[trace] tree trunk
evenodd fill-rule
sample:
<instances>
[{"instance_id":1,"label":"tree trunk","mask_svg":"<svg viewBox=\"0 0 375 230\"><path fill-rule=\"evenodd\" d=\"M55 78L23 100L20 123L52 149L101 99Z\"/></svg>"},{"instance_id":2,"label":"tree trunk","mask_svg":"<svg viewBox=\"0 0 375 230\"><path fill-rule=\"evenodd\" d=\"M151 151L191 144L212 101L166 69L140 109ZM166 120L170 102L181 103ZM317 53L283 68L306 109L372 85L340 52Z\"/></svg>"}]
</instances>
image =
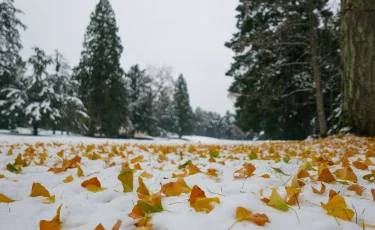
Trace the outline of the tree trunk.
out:
<instances>
[{"instance_id":1,"label":"tree trunk","mask_svg":"<svg viewBox=\"0 0 375 230\"><path fill-rule=\"evenodd\" d=\"M324 108L324 100L322 91L321 86L320 74L319 69L319 58L318 53L317 42L316 19L313 12L314 8L314 0L310 0L309 14L310 28L311 37L310 40L312 60L313 78L314 76L315 93L317 109L320 136L325 136L327 132L326 118Z\"/></svg>"},{"instance_id":2,"label":"tree trunk","mask_svg":"<svg viewBox=\"0 0 375 230\"><path fill-rule=\"evenodd\" d=\"M54 127L53 129L53 135L57 134L56 133L56 131Z\"/></svg>"},{"instance_id":3,"label":"tree trunk","mask_svg":"<svg viewBox=\"0 0 375 230\"><path fill-rule=\"evenodd\" d=\"M36 122L34 122L33 127L33 135L38 135L38 123Z\"/></svg>"},{"instance_id":4,"label":"tree trunk","mask_svg":"<svg viewBox=\"0 0 375 230\"><path fill-rule=\"evenodd\" d=\"M352 1L352 5L346 5L344 0L342 0L342 8L344 11L342 17L342 22L341 26L342 34L341 44L342 58L341 68L342 72L342 111L340 119L340 127L351 127L353 132L359 135L370 136L375 136L375 0L360 1L358 0Z\"/></svg>"}]
</instances>

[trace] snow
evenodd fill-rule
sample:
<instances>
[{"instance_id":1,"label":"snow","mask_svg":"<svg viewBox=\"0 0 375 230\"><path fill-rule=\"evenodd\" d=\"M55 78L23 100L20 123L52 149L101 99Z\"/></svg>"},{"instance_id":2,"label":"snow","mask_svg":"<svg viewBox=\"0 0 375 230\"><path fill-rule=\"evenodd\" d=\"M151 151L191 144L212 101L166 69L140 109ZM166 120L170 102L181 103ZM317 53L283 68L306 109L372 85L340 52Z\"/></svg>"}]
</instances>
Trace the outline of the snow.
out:
<instances>
[{"instance_id":1,"label":"snow","mask_svg":"<svg viewBox=\"0 0 375 230\"><path fill-rule=\"evenodd\" d=\"M236 207L243 206L255 213L265 213L271 221L262 228L250 222L239 222L231 229L286 229L290 230L305 229L361 229L354 221L335 220L320 207L320 202L327 203L329 189L333 189L344 196L349 208L354 209L358 212L357 220L374 225L375 203L370 198L370 189L375 187L361 178L369 172L352 168L358 176L358 183L367 187L361 198L353 192L346 190L346 184L326 184L328 191L321 195L312 193L311 182L307 182L299 199L299 206L292 206L298 215L300 222L293 211L282 212L262 203L259 191L263 188L265 197L269 197L271 188L277 188L281 196L285 195L284 187L291 177L271 172L269 166L280 168L287 174L295 175L302 162L298 159L292 159L289 163L260 160L251 160L256 168L255 175L247 179L234 180L233 176L234 172L250 161L244 148L260 147L264 154L268 154L269 146L277 142L235 142L195 136L185 136L190 141L161 139L154 141L125 140L115 139L99 139L77 136L70 137L61 135L51 136L50 132L40 132L44 135L36 137L24 135L6 135L0 130L0 163L0 173L10 179L0 179L0 193L18 201L8 204L0 203L0 229L15 230L38 229L40 219L51 220L55 215L57 207L62 203L61 219L63 229L85 230L94 228L101 222L106 229L111 229L117 220L122 220L121 229L135 229L134 224L138 222L128 216L138 199L135 191L138 187L138 177L144 170L154 175L151 179L144 178L145 185L153 194L160 190L161 185L176 180L170 175L181 171L176 167L190 159L205 173L209 167L218 170L219 179L213 179L202 173L183 178L190 187L197 185L205 192L207 197L220 197L220 202L209 214L199 213L189 206L188 194L171 197L162 197L164 212L151 214L154 229L177 229L181 230L202 229L227 230L236 220L235 213ZM109 150L115 145L126 145L128 151L132 150L135 154L128 157L132 159L142 155L146 161L140 163L143 170L135 172L133 193L123 193L121 184L117 179L123 160L117 155L110 160L117 164L113 167L107 167L103 160L91 160L82 156L81 166L86 177L80 178L76 177L76 169L70 169L57 175L46 171L59 161L56 152L65 149L65 157L71 159L71 147L76 148L81 156L85 152L78 149L81 144L87 145L91 144L102 145ZM349 149L366 154L366 146L375 147L372 143L366 145L365 139L349 137L345 139L334 139L329 142L305 141L300 149L296 148L301 142L278 142L277 149L284 148L281 154L290 148L295 148L298 154L307 146L313 153L319 153L323 147L326 152L344 153ZM49 156L43 166L38 166L33 163L27 167L22 167L22 174L15 174L5 170L5 165L14 161L18 153L22 153L32 143L38 153L43 149L35 147L36 142L43 142ZM188 153L188 143L198 148L207 148L207 144L221 147L219 160L223 160L230 155L240 158L237 160L225 160L225 165L218 163L209 163L207 158L201 158L195 153ZM50 193L56 195L56 202L52 204L43 204L44 198L29 196L33 182L39 182L48 189ZM142 149L139 145L149 148L160 145L176 147L176 153L165 154L169 160L175 160L177 164L166 162L158 163L157 159L158 155ZM107 190L97 193L90 193L79 185L95 175ZM63 183L64 178L73 174L74 180L69 183ZM7 155L10 145L14 146L13 155ZM269 173L271 178L267 179L258 176ZM162 170L154 168L162 165ZM313 186L320 189L319 183ZM63 144L58 146L52 142ZM184 154L180 160L180 152ZM25 128L21 133L27 133ZM375 163L375 158L370 159ZM369 168L375 169L374 165Z\"/></svg>"}]
</instances>

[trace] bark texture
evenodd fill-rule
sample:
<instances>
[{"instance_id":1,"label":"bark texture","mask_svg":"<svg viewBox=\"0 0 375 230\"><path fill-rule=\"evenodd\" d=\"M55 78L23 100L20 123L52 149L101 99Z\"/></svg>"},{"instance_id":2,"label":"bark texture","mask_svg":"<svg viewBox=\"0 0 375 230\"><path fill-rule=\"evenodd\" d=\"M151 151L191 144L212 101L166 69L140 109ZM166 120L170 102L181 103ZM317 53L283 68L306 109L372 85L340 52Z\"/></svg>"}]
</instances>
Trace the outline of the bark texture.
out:
<instances>
[{"instance_id":1,"label":"bark texture","mask_svg":"<svg viewBox=\"0 0 375 230\"><path fill-rule=\"evenodd\" d=\"M342 0L342 7L343 11L342 20L342 38L341 42L342 60L341 66L342 72L342 110L340 126L342 127L347 126L351 127L353 132L359 135L368 136L375 136L375 0L369 0L365 1L357 0L353 0L349 2L346 0Z\"/></svg>"}]
</instances>

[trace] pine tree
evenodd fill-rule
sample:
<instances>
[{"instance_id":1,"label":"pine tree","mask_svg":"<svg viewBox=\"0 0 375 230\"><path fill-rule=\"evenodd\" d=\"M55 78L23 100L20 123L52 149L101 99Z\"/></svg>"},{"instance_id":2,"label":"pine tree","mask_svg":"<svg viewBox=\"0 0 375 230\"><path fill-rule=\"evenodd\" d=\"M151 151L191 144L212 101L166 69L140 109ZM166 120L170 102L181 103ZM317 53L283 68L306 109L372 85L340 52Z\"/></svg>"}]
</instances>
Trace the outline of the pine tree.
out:
<instances>
[{"instance_id":1,"label":"pine tree","mask_svg":"<svg viewBox=\"0 0 375 230\"><path fill-rule=\"evenodd\" d=\"M129 95L130 111L130 117L132 124L133 129L132 136L134 136L135 132L146 132L150 135L153 135L155 131L155 125L156 121L153 115L153 105L154 99L151 85L153 80L146 74L146 70L141 70L137 64L131 67L128 73L125 74L126 78Z\"/></svg>"},{"instance_id":2,"label":"pine tree","mask_svg":"<svg viewBox=\"0 0 375 230\"><path fill-rule=\"evenodd\" d=\"M77 132L84 132L88 130L84 122L87 120L88 116L86 113L86 109L81 101L78 97L77 92L79 87L79 83L75 80L72 79L71 69L67 61L63 55L56 49L52 59L53 65L53 72L51 75L49 84L53 86L54 91L57 96L52 103L54 107L59 109L61 112L61 117L58 121L53 121L51 125L54 133L57 127L68 132L72 131Z\"/></svg>"},{"instance_id":3,"label":"pine tree","mask_svg":"<svg viewBox=\"0 0 375 230\"><path fill-rule=\"evenodd\" d=\"M90 18L90 23L86 31L80 63L75 69L75 77L80 84L79 91L79 95L87 109L87 112L90 118L88 126L89 130L89 135L102 134L111 137L119 135L119 130L126 123L128 112L128 107L126 87L125 82L123 77L124 73L120 65L120 59L123 49L120 38L117 34L118 30L116 23L115 14L110 4L109 0L100 0Z\"/></svg>"},{"instance_id":4,"label":"pine tree","mask_svg":"<svg viewBox=\"0 0 375 230\"><path fill-rule=\"evenodd\" d=\"M240 31L225 45L236 52L232 66L227 75L232 76L235 80L229 90L236 99L236 122L243 130L253 133L265 132L264 138L273 139L303 139L312 134L317 124L318 117L321 121L319 126L327 121L322 114L328 113L327 117L331 118L332 104L325 103L323 112L317 104L324 105L315 95L322 91L325 101L328 94L330 99L337 96L337 88L332 89L326 85L334 71L336 77L339 72L337 65L337 58L330 59L326 57L338 56L337 45L329 47L324 44L337 44L338 38L333 30L334 18L326 8L328 0L301 0L291 1L283 0L273 1L269 0L259 1L242 0L237 10L239 13L237 27ZM322 90L317 88L317 78L321 79ZM324 125L320 127L322 134L324 130ZM329 40L323 41L322 37ZM311 15L312 5L314 9ZM311 47L320 48L317 50Z\"/></svg>"},{"instance_id":5,"label":"pine tree","mask_svg":"<svg viewBox=\"0 0 375 230\"><path fill-rule=\"evenodd\" d=\"M22 48L20 37L19 29L26 29L26 27L20 20L17 15L23 12L14 6L14 0L5 0L0 3L0 90L11 86L12 85L16 84L16 79L20 69L19 67L23 65L19 52ZM5 113L0 113L0 127L5 128L8 124L8 120L13 121L15 117L14 116L4 117ZM0 111L6 109L3 104L5 103L6 96L4 93L0 93Z\"/></svg>"},{"instance_id":6,"label":"pine tree","mask_svg":"<svg viewBox=\"0 0 375 230\"><path fill-rule=\"evenodd\" d=\"M188 135L192 133L193 131L193 114L192 109L190 105L189 95L188 93L187 84L182 74L181 74L178 79L176 83L174 94L174 98L173 101L174 105L173 107L176 114L177 122L176 132L177 132L180 138L184 135Z\"/></svg>"}]
</instances>

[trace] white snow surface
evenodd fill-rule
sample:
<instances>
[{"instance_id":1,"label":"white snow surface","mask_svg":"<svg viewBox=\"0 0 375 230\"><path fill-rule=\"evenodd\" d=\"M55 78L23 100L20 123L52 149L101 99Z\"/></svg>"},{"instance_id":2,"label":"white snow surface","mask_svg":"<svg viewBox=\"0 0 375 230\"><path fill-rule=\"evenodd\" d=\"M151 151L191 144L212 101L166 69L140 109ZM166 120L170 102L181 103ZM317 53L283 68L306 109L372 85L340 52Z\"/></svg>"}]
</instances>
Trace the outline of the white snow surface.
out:
<instances>
[{"instance_id":1,"label":"white snow surface","mask_svg":"<svg viewBox=\"0 0 375 230\"><path fill-rule=\"evenodd\" d=\"M228 230L236 220L235 211L237 206L243 206L255 213L265 213L271 220L263 228L250 222L239 222L231 229L286 229L290 230L305 229L327 229L362 229L354 222L338 220L326 214L319 202L328 202L328 191L332 189L350 197L345 197L348 207L358 212L357 220L374 225L375 202L370 201L370 188L375 188L374 184L363 180L361 175L368 173L353 168L359 179L358 184L365 185L366 189L361 197L346 189L346 185L338 184L328 184L325 194L314 194L309 183L304 187L299 200L300 208L293 206L299 217L300 223L292 210L283 212L268 206L261 201L260 189L264 189L264 196L269 196L272 188L277 188L282 197L285 193L284 187L291 177L268 171L269 166L281 168L287 174L296 174L301 162L295 159L288 163L259 160L251 160L256 167L255 176L245 179L234 180L233 175L245 163L251 162L245 153L237 153L238 160L226 161L225 165L208 162L208 158L201 158L194 154L187 152L187 148L181 148L187 144L212 144L230 147L241 142L224 141L211 138L185 137L192 141L168 140L146 141L97 139L84 137L50 136L13 136L2 134L0 138L0 173L9 179L0 179L0 193L17 201L9 204L0 203L0 229L13 230L39 229L39 220L50 220L55 216L57 207L63 203L61 214L62 229L86 230L93 229L100 223L107 229L111 229L118 219L122 221L121 229L137 229L134 225L137 221L128 216L137 200L138 177L144 170L154 175L151 179L143 178L147 188L153 193L159 192L162 184L177 180L172 177L172 173L179 173L178 165L190 159L205 173L209 167L217 170L219 180L212 179L202 172L185 178L185 182L192 188L195 184L205 191L207 197L220 197L220 203L208 214L196 212L187 201L189 194L172 197L162 197L162 203L165 211L151 214L154 229L183 230ZM110 149L111 145L128 144L126 149L135 152L129 158L143 156L146 161L140 163L143 170L136 171L134 175L134 193L123 193L121 184L117 177L121 169L122 158L116 156L111 159L117 166L107 167L103 160L92 160L82 157L81 166L86 177L77 178L75 168L56 174L47 171L58 161L57 152L64 148L66 158L71 159L70 149L82 143L100 145L108 143ZM23 153L28 143L34 143L43 142L51 158L47 158L44 166L39 166L32 163L27 167L23 167L21 174L15 174L5 170L5 164L13 162L19 153ZM180 160L180 152L167 154L168 160L174 160L177 164L167 162L157 163L158 154L151 154L139 148L136 144L151 145L175 145L183 151L184 158ZM48 189L50 193L56 196L56 202L52 204L43 204L44 198L29 196L33 182L39 182ZM81 187L81 182L95 176L107 190L97 193L92 193ZM75 178L71 183L62 183L70 174ZM11 143L16 145L12 155L7 155ZM233 153L227 150L221 150L220 156L227 156ZM242 142L242 145L260 145L260 142ZM62 143L61 147L46 144L54 142ZM258 177L266 173L271 175L269 179ZM162 165L162 171L153 167ZM319 184L313 186L319 189Z\"/></svg>"}]
</instances>

